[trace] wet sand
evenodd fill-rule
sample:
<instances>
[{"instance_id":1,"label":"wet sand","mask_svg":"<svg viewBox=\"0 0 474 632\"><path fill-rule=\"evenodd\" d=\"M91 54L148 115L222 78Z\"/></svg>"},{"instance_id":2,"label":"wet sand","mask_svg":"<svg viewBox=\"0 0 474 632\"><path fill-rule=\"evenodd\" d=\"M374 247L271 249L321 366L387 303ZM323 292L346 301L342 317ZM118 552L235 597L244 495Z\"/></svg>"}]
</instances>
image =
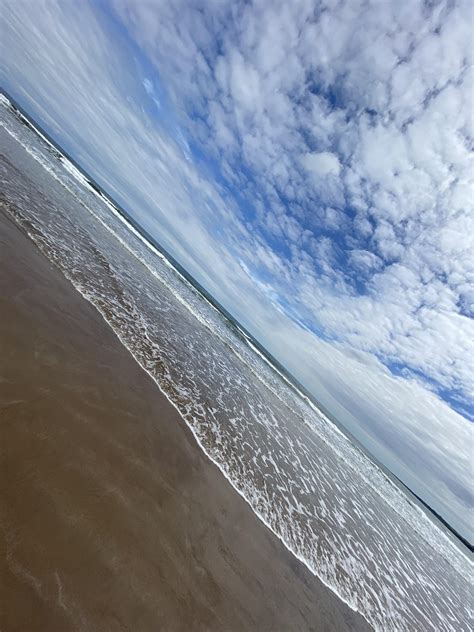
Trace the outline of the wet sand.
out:
<instances>
[{"instance_id":1,"label":"wet sand","mask_svg":"<svg viewBox=\"0 0 474 632\"><path fill-rule=\"evenodd\" d=\"M258 519L199 448L183 420L94 309L47 260L23 233L0 211L0 517L5 546L0 552L0 628L1 632L134 631L297 631L354 631L370 629L364 619L352 611L303 566Z\"/></svg>"}]
</instances>

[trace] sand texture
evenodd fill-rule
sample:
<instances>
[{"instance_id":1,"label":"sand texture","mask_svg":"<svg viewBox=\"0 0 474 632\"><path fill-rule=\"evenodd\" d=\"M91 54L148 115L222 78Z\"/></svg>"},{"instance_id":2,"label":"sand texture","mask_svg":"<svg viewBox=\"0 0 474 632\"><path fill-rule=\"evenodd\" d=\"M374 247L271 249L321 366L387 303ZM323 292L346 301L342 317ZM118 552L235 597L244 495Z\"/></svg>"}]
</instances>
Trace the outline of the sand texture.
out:
<instances>
[{"instance_id":1,"label":"sand texture","mask_svg":"<svg viewBox=\"0 0 474 632\"><path fill-rule=\"evenodd\" d=\"M365 620L346 606L284 548L278 539L262 524L197 445L182 419L146 373L140 368L93 307L69 283L7 216L0 212L0 516L4 539L0 568L1 610L0 625L1 632L131 631L136 632L211 630L216 631L353 631L370 629Z\"/></svg>"}]
</instances>

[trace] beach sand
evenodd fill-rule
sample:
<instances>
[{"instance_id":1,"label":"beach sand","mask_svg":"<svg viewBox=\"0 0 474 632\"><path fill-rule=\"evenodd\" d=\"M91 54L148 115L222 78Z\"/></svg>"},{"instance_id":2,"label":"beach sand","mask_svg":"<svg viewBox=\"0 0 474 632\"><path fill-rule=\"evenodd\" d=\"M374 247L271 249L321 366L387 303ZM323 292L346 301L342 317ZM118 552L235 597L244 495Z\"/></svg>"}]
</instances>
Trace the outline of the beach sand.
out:
<instances>
[{"instance_id":1,"label":"beach sand","mask_svg":"<svg viewBox=\"0 0 474 632\"><path fill-rule=\"evenodd\" d=\"M329 631L368 630L370 626L307 570L260 521L200 449L181 417L123 346L98 313L5 215L0 212L0 475L1 525L6 540L0 563L0 628L2 632L133 631L250 631L269 632L307 630Z\"/></svg>"}]
</instances>

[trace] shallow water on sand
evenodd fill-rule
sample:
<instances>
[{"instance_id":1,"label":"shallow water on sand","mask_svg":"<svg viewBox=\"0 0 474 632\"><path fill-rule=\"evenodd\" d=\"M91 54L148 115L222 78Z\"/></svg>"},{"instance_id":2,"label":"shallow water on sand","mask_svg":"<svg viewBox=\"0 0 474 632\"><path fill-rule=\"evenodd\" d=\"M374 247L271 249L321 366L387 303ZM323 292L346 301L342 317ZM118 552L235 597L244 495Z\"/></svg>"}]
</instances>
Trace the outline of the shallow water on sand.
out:
<instances>
[{"instance_id":1,"label":"shallow water on sand","mask_svg":"<svg viewBox=\"0 0 474 632\"><path fill-rule=\"evenodd\" d=\"M150 374L185 419L202 448L265 523L283 540L284 544L347 603L362 613L373 626L382 630L470 630L472 565L464 553L315 407L293 389L220 314L163 257L140 238L112 207L103 201L65 159L54 154L43 141L0 106L0 174L3 196L0 202L72 283L101 313L141 366Z\"/></svg>"}]
</instances>

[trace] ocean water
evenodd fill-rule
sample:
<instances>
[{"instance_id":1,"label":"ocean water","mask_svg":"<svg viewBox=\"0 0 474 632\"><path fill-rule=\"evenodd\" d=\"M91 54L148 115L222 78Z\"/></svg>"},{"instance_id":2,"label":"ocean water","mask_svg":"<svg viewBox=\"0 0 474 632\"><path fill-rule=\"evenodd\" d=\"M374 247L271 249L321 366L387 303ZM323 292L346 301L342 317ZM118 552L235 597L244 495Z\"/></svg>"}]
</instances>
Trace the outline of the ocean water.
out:
<instances>
[{"instance_id":1,"label":"ocean water","mask_svg":"<svg viewBox=\"0 0 474 632\"><path fill-rule=\"evenodd\" d=\"M266 359L244 333L240 332L189 283L163 254L143 238L111 203L100 197L78 170L13 113L6 98L0 97L0 207L14 218L86 299L97 308L132 355L176 407L204 451L265 524L282 540L286 547L345 602L358 611L378 630L435 631L472 630L472 558L388 477Z\"/></svg>"}]
</instances>

